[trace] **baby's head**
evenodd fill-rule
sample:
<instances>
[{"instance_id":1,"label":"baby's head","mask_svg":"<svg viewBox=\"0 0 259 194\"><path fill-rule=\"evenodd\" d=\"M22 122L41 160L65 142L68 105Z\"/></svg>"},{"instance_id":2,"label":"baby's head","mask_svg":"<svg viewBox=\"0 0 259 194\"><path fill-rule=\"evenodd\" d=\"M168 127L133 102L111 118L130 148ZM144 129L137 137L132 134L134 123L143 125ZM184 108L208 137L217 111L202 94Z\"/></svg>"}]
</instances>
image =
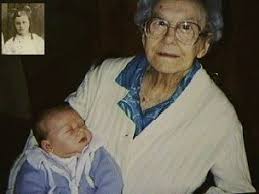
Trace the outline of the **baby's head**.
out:
<instances>
[{"instance_id":1,"label":"baby's head","mask_svg":"<svg viewBox=\"0 0 259 194\"><path fill-rule=\"evenodd\" d=\"M47 110L40 114L36 120L34 130L34 135L39 144L42 149L49 153L52 153L60 157L64 158L73 156L77 154L77 153L81 153L85 146L89 144L92 137L91 133L86 126L84 121L77 112L73 110L70 106L58 106L60 107L55 107Z\"/></svg>"}]
</instances>

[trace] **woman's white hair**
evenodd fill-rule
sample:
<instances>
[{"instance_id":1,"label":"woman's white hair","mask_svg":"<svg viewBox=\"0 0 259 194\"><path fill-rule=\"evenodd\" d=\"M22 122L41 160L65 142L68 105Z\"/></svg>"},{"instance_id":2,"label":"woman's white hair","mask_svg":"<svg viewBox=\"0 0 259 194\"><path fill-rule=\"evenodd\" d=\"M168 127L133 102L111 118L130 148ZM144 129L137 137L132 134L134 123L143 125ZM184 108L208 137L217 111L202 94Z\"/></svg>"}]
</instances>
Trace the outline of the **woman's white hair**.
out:
<instances>
[{"instance_id":1,"label":"woman's white hair","mask_svg":"<svg viewBox=\"0 0 259 194\"><path fill-rule=\"evenodd\" d=\"M208 17L207 18L207 23L208 31L212 34L212 38L213 42L219 41L220 40L222 36L222 32L224 23L223 24L222 9L222 1L220 0L199 0L199 1L203 6L204 7ZM160 1L158 0L139 0L138 2L137 9L134 20L136 25L143 29L144 25L152 16L153 9L155 5Z\"/></svg>"}]
</instances>

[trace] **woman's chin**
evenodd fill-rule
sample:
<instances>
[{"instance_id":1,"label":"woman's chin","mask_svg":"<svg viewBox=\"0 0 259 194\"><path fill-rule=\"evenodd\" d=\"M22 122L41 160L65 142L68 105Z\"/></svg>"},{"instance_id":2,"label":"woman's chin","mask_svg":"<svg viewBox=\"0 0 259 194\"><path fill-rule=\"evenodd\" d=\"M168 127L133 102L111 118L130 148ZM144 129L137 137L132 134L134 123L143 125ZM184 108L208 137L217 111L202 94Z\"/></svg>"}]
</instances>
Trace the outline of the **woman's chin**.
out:
<instances>
[{"instance_id":1,"label":"woman's chin","mask_svg":"<svg viewBox=\"0 0 259 194\"><path fill-rule=\"evenodd\" d=\"M181 67L180 69L179 65L175 65L174 63L161 63L160 65L154 66L153 67L156 71L160 73L171 74L177 73L181 71Z\"/></svg>"},{"instance_id":2,"label":"woman's chin","mask_svg":"<svg viewBox=\"0 0 259 194\"><path fill-rule=\"evenodd\" d=\"M17 34L21 36L25 36L29 34L29 32L19 31L21 32L17 32Z\"/></svg>"}]
</instances>

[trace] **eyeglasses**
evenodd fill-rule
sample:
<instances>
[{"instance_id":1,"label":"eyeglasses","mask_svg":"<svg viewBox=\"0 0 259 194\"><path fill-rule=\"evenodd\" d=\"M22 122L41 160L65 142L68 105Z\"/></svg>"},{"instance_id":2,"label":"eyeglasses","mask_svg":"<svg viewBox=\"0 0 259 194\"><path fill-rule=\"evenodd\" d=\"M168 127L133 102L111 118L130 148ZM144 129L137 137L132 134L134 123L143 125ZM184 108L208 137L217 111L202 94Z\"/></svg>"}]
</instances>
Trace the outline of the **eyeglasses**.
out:
<instances>
[{"instance_id":1,"label":"eyeglasses","mask_svg":"<svg viewBox=\"0 0 259 194\"><path fill-rule=\"evenodd\" d=\"M174 37L179 41L184 44L189 45L193 45L197 41L199 36L206 33L201 32L201 27L197 24L193 22L187 21L178 22L175 26L173 26L167 21L163 19L157 17L153 17L147 22L145 24L144 28L146 35L156 38L159 38L164 36L168 33L170 28L174 28Z\"/></svg>"}]
</instances>

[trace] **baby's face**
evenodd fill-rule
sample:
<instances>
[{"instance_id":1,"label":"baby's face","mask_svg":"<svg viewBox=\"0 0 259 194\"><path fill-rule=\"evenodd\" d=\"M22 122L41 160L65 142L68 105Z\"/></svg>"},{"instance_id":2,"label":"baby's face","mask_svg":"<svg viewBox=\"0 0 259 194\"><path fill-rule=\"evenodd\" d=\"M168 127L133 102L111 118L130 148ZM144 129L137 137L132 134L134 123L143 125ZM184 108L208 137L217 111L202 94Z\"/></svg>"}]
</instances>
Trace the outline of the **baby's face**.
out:
<instances>
[{"instance_id":1,"label":"baby's face","mask_svg":"<svg viewBox=\"0 0 259 194\"><path fill-rule=\"evenodd\" d=\"M48 130L49 130L47 140L51 144L53 149L53 153L60 157L70 157L78 153L81 153L84 147L90 143L92 137L91 133L87 128L84 121L79 115L78 113L72 110L68 110L55 114L55 116L49 119L46 123Z\"/></svg>"}]
</instances>

